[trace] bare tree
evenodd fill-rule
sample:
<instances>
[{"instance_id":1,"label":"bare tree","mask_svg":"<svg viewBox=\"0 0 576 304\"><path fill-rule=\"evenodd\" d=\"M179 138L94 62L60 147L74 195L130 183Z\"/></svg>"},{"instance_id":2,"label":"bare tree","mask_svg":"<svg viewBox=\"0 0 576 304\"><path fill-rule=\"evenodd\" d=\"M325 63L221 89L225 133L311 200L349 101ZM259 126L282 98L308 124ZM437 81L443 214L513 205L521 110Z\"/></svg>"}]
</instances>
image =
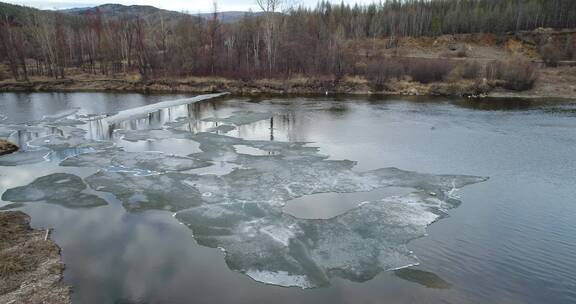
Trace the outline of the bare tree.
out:
<instances>
[{"instance_id":1,"label":"bare tree","mask_svg":"<svg viewBox=\"0 0 576 304\"><path fill-rule=\"evenodd\" d=\"M218 11L218 5L215 0L213 3L213 10L211 19L209 20L208 27L209 50L210 54L209 53L210 61L210 73L213 74L215 73L216 56L220 40L220 29L221 25L219 20Z\"/></svg>"},{"instance_id":2,"label":"bare tree","mask_svg":"<svg viewBox=\"0 0 576 304\"><path fill-rule=\"evenodd\" d=\"M264 23L264 41L266 46L266 50L268 59L268 63L269 73L272 74L274 68L275 62L275 58L276 42L275 38L276 22L276 12L280 7L283 3L283 0L256 0L257 5L259 6L264 13L265 22Z\"/></svg>"}]
</instances>

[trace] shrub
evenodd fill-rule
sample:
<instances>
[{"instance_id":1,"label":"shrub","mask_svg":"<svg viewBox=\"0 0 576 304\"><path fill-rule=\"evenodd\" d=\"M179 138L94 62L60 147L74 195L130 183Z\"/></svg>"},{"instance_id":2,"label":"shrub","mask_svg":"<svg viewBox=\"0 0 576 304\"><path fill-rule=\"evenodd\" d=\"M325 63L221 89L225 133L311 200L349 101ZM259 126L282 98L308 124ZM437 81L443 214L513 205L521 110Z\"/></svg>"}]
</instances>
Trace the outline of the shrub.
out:
<instances>
[{"instance_id":1,"label":"shrub","mask_svg":"<svg viewBox=\"0 0 576 304\"><path fill-rule=\"evenodd\" d=\"M555 45L551 42L547 42L544 46L540 47L539 51L542 58L542 59L547 66L551 67L555 67L557 66L559 61L562 60L563 55L561 50Z\"/></svg>"},{"instance_id":2,"label":"shrub","mask_svg":"<svg viewBox=\"0 0 576 304\"><path fill-rule=\"evenodd\" d=\"M0 81L7 79L11 78L10 77L10 75L4 71L5 70L0 69Z\"/></svg>"},{"instance_id":3,"label":"shrub","mask_svg":"<svg viewBox=\"0 0 576 304\"><path fill-rule=\"evenodd\" d=\"M482 65L476 61L472 61L470 62L465 62L456 66L450 74L452 80L465 79L475 79L481 76L482 72Z\"/></svg>"},{"instance_id":4,"label":"shrub","mask_svg":"<svg viewBox=\"0 0 576 304\"><path fill-rule=\"evenodd\" d=\"M455 82L459 81L463 79L477 79L481 76L482 72L482 65L475 61L471 62L465 62L457 64L445 79L451 82Z\"/></svg>"},{"instance_id":5,"label":"shrub","mask_svg":"<svg viewBox=\"0 0 576 304\"><path fill-rule=\"evenodd\" d=\"M566 41L565 47L564 50L566 59L571 60L575 58L576 56L576 49L572 36L569 36Z\"/></svg>"},{"instance_id":6,"label":"shrub","mask_svg":"<svg viewBox=\"0 0 576 304\"><path fill-rule=\"evenodd\" d=\"M454 64L450 60L444 59L431 59L411 58L405 60L405 65L406 73L415 81L426 84L427 83L442 81L454 68Z\"/></svg>"},{"instance_id":7,"label":"shrub","mask_svg":"<svg viewBox=\"0 0 576 304\"><path fill-rule=\"evenodd\" d=\"M405 74L403 64L396 59L393 58L375 61L368 64L365 73L372 86L375 91L380 91L384 90L387 81L393 78L401 78Z\"/></svg>"},{"instance_id":8,"label":"shrub","mask_svg":"<svg viewBox=\"0 0 576 304\"><path fill-rule=\"evenodd\" d=\"M467 62L463 65L461 73L462 78L467 79L474 79L478 78L481 74L482 66L476 61L472 62Z\"/></svg>"},{"instance_id":9,"label":"shrub","mask_svg":"<svg viewBox=\"0 0 576 304\"><path fill-rule=\"evenodd\" d=\"M486 78L494 82L507 89L519 91L528 90L532 88L537 78L537 69L534 64L520 58L514 58L507 61L495 61L488 64L486 68Z\"/></svg>"}]
</instances>

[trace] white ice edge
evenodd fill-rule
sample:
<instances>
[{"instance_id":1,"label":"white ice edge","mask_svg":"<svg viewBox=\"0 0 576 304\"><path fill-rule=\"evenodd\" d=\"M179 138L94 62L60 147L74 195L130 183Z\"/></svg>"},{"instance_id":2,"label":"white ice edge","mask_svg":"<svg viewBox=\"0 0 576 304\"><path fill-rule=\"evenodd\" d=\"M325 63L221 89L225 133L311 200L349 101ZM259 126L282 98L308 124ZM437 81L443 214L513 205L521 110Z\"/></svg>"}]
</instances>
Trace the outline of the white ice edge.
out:
<instances>
[{"instance_id":1,"label":"white ice edge","mask_svg":"<svg viewBox=\"0 0 576 304\"><path fill-rule=\"evenodd\" d=\"M407 265L394 268L392 268L385 271L395 271L410 268L421 265L420 264L420 262L415 262L417 263L412 263Z\"/></svg>"},{"instance_id":2,"label":"white ice edge","mask_svg":"<svg viewBox=\"0 0 576 304\"><path fill-rule=\"evenodd\" d=\"M244 273L255 281L262 282L268 284L287 287L293 287L308 288L312 287L306 275L294 275L289 273L285 271L274 271L258 270L250 269Z\"/></svg>"},{"instance_id":3,"label":"white ice edge","mask_svg":"<svg viewBox=\"0 0 576 304\"><path fill-rule=\"evenodd\" d=\"M211 94L201 95L191 98L181 99L166 101L144 106L127 110L121 111L114 115L103 119L102 121L110 124L115 122L122 121L141 116L166 108L182 105L194 103L227 95L230 93L218 93L216 94Z\"/></svg>"}]
</instances>

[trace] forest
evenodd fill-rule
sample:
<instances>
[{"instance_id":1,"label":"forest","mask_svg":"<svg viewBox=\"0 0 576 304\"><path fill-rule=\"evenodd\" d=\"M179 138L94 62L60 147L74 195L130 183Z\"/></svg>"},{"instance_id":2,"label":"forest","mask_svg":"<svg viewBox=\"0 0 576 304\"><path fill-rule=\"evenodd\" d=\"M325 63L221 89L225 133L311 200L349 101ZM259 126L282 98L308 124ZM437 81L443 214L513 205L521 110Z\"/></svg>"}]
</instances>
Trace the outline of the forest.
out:
<instances>
[{"instance_id":1,"label":"forest","mask_svg":"<svg viewBox=\"0 0 576 304\"><path fill-rule=\"evenodd\" d=\"M256 0L261 8L259 13L250 12L235 22L223 22L219 17L216 2L212 17L204 18L190 14L165 11L151 8L111 14L97 8L79 13L44 11L7 4L0 4L0 56L15 79L26 80L32 75L66 79L68 73L88 73L106 75L117 73L138 73L143 80L159 77L215 76L237 79L279 78L297 75L329 75L337 79L347 75L363 75L377 84L390 77L408 75L421 82L438 81L453 69L449 60L407 60L400 56L392 58L372 58L353 47L355 42L363 40L385 41L385 48L393 48L400 37L432 37L446 34L491 33L497 36L512 32L549 28L559 29L576 28L576 0L389 0L365 6L319 2L314 8L288 6L280 0ZM562 47L542 45L538 47L552 53L550 61L574 58L574 42L569 39L562 42ZM518 74L530 74L530 67L522 67Z\"/></svg>"}]
</instances>

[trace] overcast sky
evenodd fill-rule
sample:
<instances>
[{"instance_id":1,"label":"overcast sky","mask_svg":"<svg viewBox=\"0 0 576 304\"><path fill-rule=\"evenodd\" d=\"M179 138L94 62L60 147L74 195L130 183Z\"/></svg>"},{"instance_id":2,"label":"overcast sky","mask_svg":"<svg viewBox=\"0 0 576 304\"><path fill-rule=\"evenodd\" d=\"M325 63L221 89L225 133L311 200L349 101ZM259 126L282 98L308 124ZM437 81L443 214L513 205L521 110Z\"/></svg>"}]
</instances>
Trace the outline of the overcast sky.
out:
<instances>
[{"instance_id":1,"label":"overcast sky","mask_svg":"<svg viewBox=\"0 0 576 304\"><path fill-rule=\"evenodd\" d=\"M30 6L42 9L61 9L79 7L89 7L109 3L117 3L127 5L139 4L140 5L150 5L170 10L179 11L187 11L191 13L202 12L208 12L212 10L213 4L213 0L141 0L139 1L127 0L40 0L2 0L2 1L16 4ZM217 2L220 11L247 11L251 9L255 11L258 10L254 0L219 0ZM318 0L294 0L291 2L312 6L316 4ZM346 3L369 3L377 0L345 0ZM335 3L340 3L342 0L334 0Z\"/></svg>"}]
</instances>

